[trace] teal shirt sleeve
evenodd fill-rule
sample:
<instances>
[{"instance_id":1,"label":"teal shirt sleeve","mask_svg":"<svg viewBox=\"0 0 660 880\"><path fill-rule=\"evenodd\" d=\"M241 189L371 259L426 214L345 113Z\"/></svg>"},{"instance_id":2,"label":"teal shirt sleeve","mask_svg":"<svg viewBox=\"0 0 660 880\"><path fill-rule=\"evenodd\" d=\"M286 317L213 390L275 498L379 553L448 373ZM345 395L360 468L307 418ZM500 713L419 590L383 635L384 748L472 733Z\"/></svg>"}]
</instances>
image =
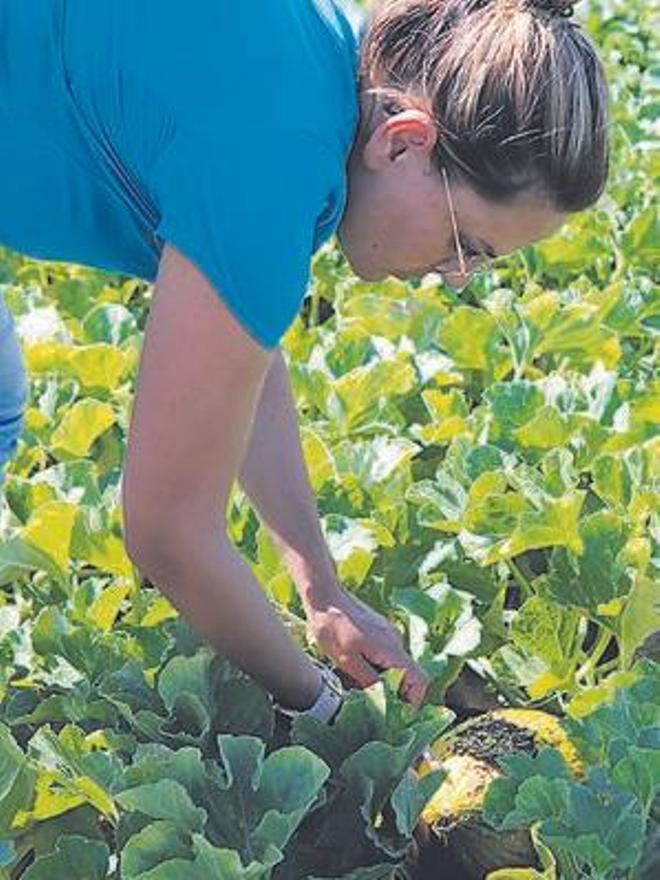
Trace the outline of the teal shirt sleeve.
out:
<instances>
[{"instance_id":1,"label":"teal shirt sleeve","mask_svg":"<svg viewBox=\"0 0 660 880\"><path fill-rule=\"evenodd\" d=\"M275 348L298 314L309 283L316 225L326 206L328 184L336 174L331 152L317 136L242 119L227 118L224 124L234 130L229 134L209 128L177 129L156 162L152 177L153 191L161 213L155 233L178 249L202 272L241 326L264 348ZM258 113L258 105L245 113Z\"/></svg>"}]
</instances>

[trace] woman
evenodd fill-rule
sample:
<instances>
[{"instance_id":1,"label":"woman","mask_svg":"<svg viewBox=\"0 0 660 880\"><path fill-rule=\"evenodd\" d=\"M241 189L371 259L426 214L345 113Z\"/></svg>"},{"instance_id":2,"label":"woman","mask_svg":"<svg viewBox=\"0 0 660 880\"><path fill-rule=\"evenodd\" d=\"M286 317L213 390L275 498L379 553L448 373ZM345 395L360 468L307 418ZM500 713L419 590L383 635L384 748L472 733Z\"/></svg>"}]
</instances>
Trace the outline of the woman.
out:
<instances>
[{"instance_id":1,"label":"woman","mask_svg":"<svg viewBox=\"0 0 660 880\"><path fill-rule=\"evenodd\" d=\"M380 669L403 667L402 696L419 708L429 679L405 651L396 628L343 589L325 543L303 461L286 367L278 343L303 303L312 253L334 233L356 275L370 281L439 271L450 286L464 286L476 266L546 236L599 197L607 177L606 88L602 67L566 0L400 0L377 4L359 32L339 0L264 0L256 7L236 0L195 0L184 9L173 0L89 3L85 0L4 0L0 14L3 52L0 79L5 130L12 133L0 147L0 241L35 257L72 261L127 272L156 282L137 379L122 486L125 539L130 556L208 642L268 688L281 708L331 720L342 697L336 680L295 645L227 535L225 511L232 482L237 478L275 537L301 594L311 634L323 652L362 687L374 682ZM1 356L6 363L5 456L16 428L22 398L16 348L6 332Z\"/></svg>"}]
</instances>

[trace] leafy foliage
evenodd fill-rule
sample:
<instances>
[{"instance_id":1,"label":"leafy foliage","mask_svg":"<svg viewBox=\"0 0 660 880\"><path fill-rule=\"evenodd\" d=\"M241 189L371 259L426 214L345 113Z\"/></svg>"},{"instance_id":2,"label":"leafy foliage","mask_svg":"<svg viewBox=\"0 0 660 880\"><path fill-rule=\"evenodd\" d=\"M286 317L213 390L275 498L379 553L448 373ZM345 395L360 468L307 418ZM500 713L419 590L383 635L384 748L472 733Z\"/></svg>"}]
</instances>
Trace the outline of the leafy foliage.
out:
<instances>
[{"instance_id":1,"label":"leafy foliage","mask_svg":"<svg viewBox=\"0 0 660 880\"><path fill-rule=\"evenodd\" d=\"M638 865L643 853L646 830L654 804L659 802L660 780L660 665L646 661L643 677L627 689L617 691L612 705L600 707L579 722L569 718L565 722L574 744L589 767L585 780L574 781L558 749L543 747L536 756L516 755L501 758L499 762L507 771L507 776L494 780L487 792L484 805L484 817L494 828L507 829L539 825L539 836L557 857L561 876L569 880L583 876L604 877L628 876L626 872Z\"/></svg>"},{"instance_id":2,"label":"leafy foliage","mask_svg":"<svg viewBox=\"0 0 660 880\"><path fill-rule=\"evenodd\" d=\"M658 224L656 130L658 65L653 4L601 0L582 13L609 73L612 96L612 171L605 196L550 239L503 258L459 296L430 277L405 283L392 279L376 286L354 279L334 242L315 255L310 296L285 341L305 457L327 541L342 582L401 628L410 652L434 678L427 707L416 713L396 699L396 676L388 675L369 692L352 693L335 725L328 728L300 720L287 732L278 731L269 697L257 684L202 645L163 595L140 577L125 552L119 491L135 374L150 302L149 285L120 275L0 252L2 291L16 320L31 380L26 425L0 501L0 878L162 878L395 878L408 869L413 829L439 778L417 778L412 770L427 744L450 724L446 695L467 667L511 706L542 707L566 720L590 770L583 781L569 779L554 752L506 760L507 778L492 786L487 813L497 827L532 824L543 873L503 869L499 877L652 880L659 864L657 668L635 662L660 627L659 563L660 507ZM308 649L300 599L248 497L236 485L229 509L230 535L297 639Z\"/></svg>"}]
</instances>

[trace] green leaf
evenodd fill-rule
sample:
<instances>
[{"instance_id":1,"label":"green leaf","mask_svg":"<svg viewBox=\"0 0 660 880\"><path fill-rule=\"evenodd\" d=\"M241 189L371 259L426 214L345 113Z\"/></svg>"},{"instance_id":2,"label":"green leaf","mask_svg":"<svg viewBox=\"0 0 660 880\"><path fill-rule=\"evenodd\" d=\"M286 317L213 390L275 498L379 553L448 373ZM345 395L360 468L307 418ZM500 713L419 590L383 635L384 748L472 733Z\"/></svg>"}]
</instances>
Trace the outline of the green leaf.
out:
<instances>
[{"instance_id":1,"label":"green leaf","mask_svg":"<svg viewBox=\"0 0 660 880\"><path fill-rule=\"evenodd\" d=\"M326 763L301 746L285 747L273 753L264 761L265 743L254 737L225 734L217 737L221 760L227 778L221 798L221 810L215 815L215 832L229 848L238 850L245 859L254 851L259 858L269 852L281 851L317 798L330 771Z\"/></svg>"},{"instance_id":2,"label":"green leaf","mask_svg":"<svg viewBox=\"0 0 660 880\"><path fill-rule=\"evenodd\" d=\"M617 763L612 772L612 780L623 789L635 795L642 805L645 812L649 809L655 797L660 790L660 749L642 748L632 745L628 747L626 757Z\"/></svg>"},{"instance_id":3,"label":"green leaf","mask_svg":"<svg viewBox=\"0 0 660 880\"><path fill-rule=\"evenodd\" d=\"M571 785L569 809L562 820L548 820L542 827L543 836L550 846L559 853L566 853L578 856L580 860L597 870L628 869L636 865L641 855L644 837L644 818L633 798L611 784L601 768L593 768L585 784Z\"/></svg>"},{"instance_id":4,"label":"green leaf","mask_svg":"<svg viewBox=\"0 0 660 880\"><path fill-rule=\"evenodd\" d=\"M566 710L568 716L574 718L580 718L590 715L597 708L613 701L617 689L631 685L638 677L632 672L613 672L608 675L602 683L585 689L574 695L568 704Z\"/></svg>"},{"instance_id":5,"label":"green leaf","mask_svg":"<svg viewBox=\"0 0 660 880\"><path fill-rule=\"evenodd\" d=\"M522 649L543 660L556 675L564 676L573 665L575 655L580 648L581 638L578 629L582 617L576 610L568 609L554 603L548 602L539 596L533 596L525 601L513 619L510 628L511 641Z\"/></svg>"},{"instance_id":6,"label":"green leaf","mask_svg":"<svg viewBox=\"0 0 660 880\"><path fill-rule=\"evenodd\" d=\"M381 546L393 546L393 537L387 528L373 519L352 518L336 514L330 514L322 520L324 535L333 558L336 563L339 580L355 588L363 583L374 561L374 551Z\"/></svg>"},{"instance_id":7,"label":"green leaf","mask_svg":"<svg viewBox=\"0 0 660 880\"><path fill-rule=\"evenodd\" d=\"M490 603L497 595L499 588L494 572L490 569L484 568L467 558L458 540L438 540L433 546L424 559L419 569L419 582L422 589L431 586L438 578L437 571L446 574L451 586L460 591L473 595L478 601Z\"/></svg>"},{"instance_id":8,"label":"green leaf","mask_svg":"<svg viewBox=\"0 0 660 880\"><path fill-rule=\"evenodd\" d=\"M56 501L44 503L32 513L28 522L21 531L21 537L25 542L48 556L62 574L68 572L70 556L69 548L77 510L74 504Z\"/></svg>"},{"instance_id":9,"label":"green leaf","mask_svg":"<svg viewBox=\"0 0 660 880\"><path fill-rule=\"evenodd\" d=\"M72 558L86 562L104 572L111 573L133 581L133 565L127 553L124 540L115 532L103 507L86 507L80 506L76 514L70 540L70 553Z\"/></svg>"},{"instance_id":10,"label":"green leaf","mask_svg":"<svg viewBox=\"0 0 660 880\"><path fill-rule=\"evenodd\" d=\"M248 866L244 867L239 855L234 851L215 847L200 834L193 834L193 850L196 857L194 863L196 877L202 876L207 880L260 880L271 876L271 870L280 860L279 853L273 848L264 853L259 861L253 859Z\"/></svg>"},{"instance_id":11,"label":"green leaf","mask_svg":"<svg viewBox=\"0 0 660 880\"><path fill-rule=\"evenodd\" d=\"M506 383L495 383L488 387L484 393L484 397L489 404L492 415L492 420L489 437L489 441L504 450L509 452L516 447L515 431L524 425L532 419L545 402L544 395L534 383L526 380L519 380Z\"/></svg>"},{"instance_id":12,"label":"green leaf","mask_svg":"<svg viewBox=\"0 0 660 880\"><path fill-rule=\"evenodd\" d=\"M483 817L485 822L497 830L508 828L527 827L534 821L551 817L567 803L570 773L560 751L548 746L542 746L536 755L516 754L501 757L497 762L506 775L493 780L486 791L483 804ZM519 802L519 793L524 782L528 783ZM528 785L533 779L534 785Z\"/></svg>"},{"instance_id":13,"label":"green leaf","mask_svg":"<svg viewBox=\"0 0 660 880\"><path fill-rule=\"evenodd\" d=\"M411 770L403 775L392 795L391 802L396 818L397 829L400 834L406 836L412 836L422 810L437 790L441 782L448 775L446 770L435 770L420 778Z\"/></svg>"},{"instance_id":14,"label":"green leaf","mask_svg":"<svg viewBox=\"0 0 660 880\"><path fill-rule=\"evenodd\" d=\"M551 779L540 775L525 779L519 784L515 795L514 808L504 819L501 827L505 829L526 828L541 818L560 818L567 808L569 787L567 781L563 779Z\"/></svg>"},{"instance_id":15,"label":"green leaf","mask_svg":"<svg viewBox=\"0 0 660 880\"><path fill-rule=\"evenodd\" d=\"M54 453L57 457L68 456L76 458L83 458L87 456L92 445L96 439L115 423L116 417L113 409L110 405L91 398L87 398L76 403L66 412L56 429L52 432L51 441Z\"/></svg>"},{"instance_id":16,"label":"green leaf","mask_svg":"<svg viewBox=\"0 0 660 880\"><path fill-rule=\"evenodd\" d=\"M176 781L169 779L163 779L157 782L139 785L116 794L115 797L119 804L128 810L138 811L151 818L171 821L176 824L178 828L190 831L202 831L208 815L205 810L196 808L185 788Z\"/></svg>"},{"instance_id":17,"label":"green leaf","mask_svg":"<svg viewBox=\"0 0 660 880\"><path fill-rule=\"evenodd\" d=\"M595 613L598 607L628 593L631 586L631 578L625 566L619 558L629 536L629 525L612 511L604 509L584 517L579 524L579 541L583 548L581 554L576 547L559 548L552 554L552 569L544 585L544 592L558 603L586 608Z\"/></svg>"},{"instance_id":18,"label":"green leaf","mask_svg":"<svg viewBox=\"0 0 660 880\"><path fill-rule=\"evenodd\" d=\"M53 878L65 877L69 880L105 880L109 867L109 850L105 843L77 835L60 836L55 845L55 851L39 858L22 874L23 880L53 880Z\"/></svg>"},{"instance_id":19,"label":"green leaf","mask_svg":"<svg viewBox=\"0 0 660 880\"><path fill-rule=\"evenodd\" d=\"M451 357L459 368L481 370L492 368L498 354L498 346L502 338L496 322L485 310L466 306L460 306L452 311L442 325L438 335L439 342Z\"/></svg>"},{"instance_id":20,"label":"green leaf","mask_svg":"<svg viewBox=\"0 0 660 880\"><path fill-rule=\"evenodd\" d=\"M71 350L68 360L66 375L70 375L79 382L85 391L101 390L106 391L111 391L117 388L126 373L133 365L134 357L131 353L123 351L112 345L104 343L82 346L78 346Z\"/></svg>"},{"instance_id":21,"label":"green leaf","mask_svg":"<svg viewBox=\"0 0 660 880\"><path fill-rule=\"evenodd\" d=\"M35 791L35 786L38 776L38 771L26 757L14 739L8 727L0 722L0 833L9 835L16 814L20 811L28 810L32 803Z\"/></svg>"},{"instance_id":22,"label":"green leaf","mask_svg":"<svg viewBox=\"0 0 660 880\"><path fill-rule=\"evenodd\" d=\"M9 540L0 542L0 584L10 584L35 571L43 570L57 576L60 572L56 559L49 555L50 549L47 545L43 550L18 536Z\"/></svg>"},{"instance_id":23,"label":"green leaf","mask_svg":"<svg viewBox=\"0 0 660 880\"><path fill-rule=\"evenodd\" d=\"M442 673L448 657L462 657L468 655L478 647L481 637L481 623L474 613L472 596L456 590L446 583L436 583L424 591L407 588L393 591L391 598L392 604L401 608L408 613L410 628L410 651L415 660L423 659L427 668L437 666L434 677Z\"/></svg>"},{"instance_id":24,"label":"green leaf","mask_svg":"<svg viewBox=\"0 0 660 880\"><path fill-rule=\"evenodd\" d=\"M32 639L35 651L45 657L50 654L62 654L62 639L71 633L70 624L60 610L55 607L45 607L40 611L33 624Z\"/></svg>"},{"instance_id":25,"label":"green leaf","mask_svg":"<svg viewBox=\"0 0 660 880\"><path fill-rule=\"evenodd\" d=\"M152 871L161 871L161 880L179 878L183 880L192 880L196 876L191 873L186 877L188 870L185 860L190 856L189 834L171 821L155 821L142 828L128 839L121 852L121 880L146 880ZM174 867L178 873L171 873Z\"/></svg>"},{"instance_id":26,"label":"green leaf","mask_svg":"<svg viewBox=\"0 0 660 880\"><path fill-rule=\"evenodd\" d=\"M660 214L656 207L650 207L635 216L625 233L624 246L640 258L655 259L660 259Z\"/></svg>"},{"instance_id":27,"label":"green leaf","mask_svg":"<svg viewBox=\"0 0 660 880\"><path fill-rule=\"evenodd\" d=\"M130 340L138 330L137 323L132 313L123 305L116 303L99 303L88 312L83 321L83 325L86 341L91 343L102 342L116 346L120 346Z\"/></svg>"},{"instance_id":28,"label":"green leaf","mask_svg":"<svg viewBox=\"0 0 660 880\"><path fill-rule=\"evenodd\" d=\"M364 489L368 490L391 477L396 471L405 467L421 449L418 445L404 438L393 438L382 435L366 441L346 441L337 445L334 451L334 462L338 473L342 478L347 472L356 477Z\"/></svg>"},{"instance_id":29,"label":"green leaf","mask_svg":"<svg viewBox=\"0 0 660 880\"><path fill-rule=\"evenodd\" d=\"M88 613L88 619L102 631L109 632L112 628L120 611L122 604L131 590L131 584L127 581L119 581L106 587L90 606Z\"/></svg>"},{"instance_id":30,"label":"green leaf","mask_svg":"<svg viewBox=\"0 0 660 880\"><path fill-rule=\"evenodd\" d=\"M299 716L294 719L291 729L291 741L307 747L320 757L336 772L345 760L368 741L384 739L386 727L386 696L383 683L379 681L366 691L353 689L349 690L332 724L328 725L310 717Z\"/></svg>"},{"instance_id":31,"label":"green leaf","mask_svg":"<svg viewBox=\"0 0 660 880\"><path fill-rule=\"evenodd\" d=\"M421 507L418 516L419 520L422 525L449 531L458 531L467 502L467 494L461 484L446 473L441 470L435 481L427 480L422 480L410 486L405 495L406 501Z\"/></svg>"},{"instance_id":32,"label":"green leaf","mask_svg":"<svg viewBox=\"0 0 660 880\"><path fill-rule=\"evenodd\" d=\"M465 530L459 534L459 539L466 552L482 565L487 565L515 557L529 550L550 547L565 547L578 554L583 551L583 542L579 527L579 518L585 495L582 491L577 490L559 498L545 497L540 509L522 510L518 516L515 528L511 528L507 537L500 538L496 535L481 535Z\"/></svg>"},{"instance_id":33,"label":"green leaf","mask_svg":"<svg viewBox=\"0 0 660 880\"><path fill-rule=\"evenodd\" d=\"M492 492L475 501L471 500L465 514L463 521L464 528L471 533L497 538L509 535L516 530L521 517L525 513L531 513L530 505L525 498L516 493L510 493Z\"/></svg>"},{"instance_id":34,"label":"green leaf","mask_svg":"<svg viewBox=\"0 0 660 880\"><path fill-rule=\"evenodd\" d=\"M657 583L650 578L637 573L633 588L627 598L623 612L620 619L620 649L623 663L627 666L631 663L636 648L643 644L646 638L651 634L660 631L660 594Z\"/></svg>"},{"instance_id":35,"label":"green leaf","mask_svg":"<svg viewBox=\"0 0 660 880\"><path fill-rule=\"evenodd\" d=\"M331 771L324 761L302 746L286 746L271 754L264 764L259 787L258 805L261 812L275 811L286 814L304 812L311 806L329 775Z\"/></svg>"},{"instance_id":36,"label":"green leaf","mask_svg":"<svg viewBox=\"0 0 660 880\"><path fill-rule=\"evenodd\" d=\"M48 724L44 724L36 731L30 742L32 752L53 774L57 784L65 789L63 796L77 806L80 802L87 802L111 821L117 822L118 812L111 789L116 783L119 773L119 765L113 755L92 755L85 743L83 733L73 725L64 725L56 735ZM37 801L34 808L33 819L46 818L51 812L49 808L44 809L43 804ZM41 778L40 783L47 782L50 788L50 778ZM48 797L57 797L50 791Z\"/></svg>"},{"instance_id":37,"label":"green leaf","mask_svg":"<svg viewBox=\"0 0 660 880\"><path fill-rule=\"evenodd\" d=\"M548 405L540 408L532 418L513 433L517 441L522 447L529 447L543 449L551 449L561 446L569 440L572 434L570 421L560 413L556 407Z\"/></svg>"},{"instance_id":38,"label":"green leaf","mask_svg":"<svg viewBox=\"0 0 660 880\"><path fill-rule=\"evenodd\" d=\"M632 496L632 480L629 466L623 455L618 455L606 453L597 457L592 464L593 484L594 491L601 496L603 500L611 504L625 509L630 503Z\"/></svg>"},{"instance_id":39,"label":"green leaf","mask_svg":"<svg viewBox=\"0 0 660 880\"><path fill-rule=\"evenodd\" d=\"M583 867L589 866L597 872L597 876L611 876L610 870L615 866L615 858L608 848L604 845L595 833L579 835L573 837L557 834L551 836L546 829L547 840L556 852L566 854L574 857L574 862Z\"/></svg>"},{"instance_id":40,"label":"green leaf","mask_svg":"<svg viewBox=\"0 0 660 880\"><path fill-rule=\"evenodd\" d=\"M334 391L343 409L343 420L348 429L355 427L373 409L374 401L381 397L390 397L407 393L414 387L416 380L415 371L408 355L400 351L397 355L387 360L376 360L370 364L358 367L345 374L334 383Z\"/></svg>"}]
</instances>

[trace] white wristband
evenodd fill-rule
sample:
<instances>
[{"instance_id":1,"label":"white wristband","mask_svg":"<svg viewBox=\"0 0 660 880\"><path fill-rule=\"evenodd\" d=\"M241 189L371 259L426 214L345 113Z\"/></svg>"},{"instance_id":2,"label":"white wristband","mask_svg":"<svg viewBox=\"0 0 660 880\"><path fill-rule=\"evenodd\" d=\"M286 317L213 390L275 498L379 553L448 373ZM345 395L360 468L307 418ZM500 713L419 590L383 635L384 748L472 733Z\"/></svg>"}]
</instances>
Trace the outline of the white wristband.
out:
<instances>
[{"instance_id":1,"label":"white wristband","mask_svg":"<svg viewBox=\"0 0 660 880\"><path fill-rule=\"evenodd\" d=\"M274 705L277 710L288 717L294 718L301 715L312 717L325 723L329 722L334 716L343 702L344 690L340 680L333 670L317 661L312 659L313 663L319 667L323 680L323 685L320 693L314 704L305 710L299 710L284 708L274 701Z\"/></svg>"}]
</instances>

